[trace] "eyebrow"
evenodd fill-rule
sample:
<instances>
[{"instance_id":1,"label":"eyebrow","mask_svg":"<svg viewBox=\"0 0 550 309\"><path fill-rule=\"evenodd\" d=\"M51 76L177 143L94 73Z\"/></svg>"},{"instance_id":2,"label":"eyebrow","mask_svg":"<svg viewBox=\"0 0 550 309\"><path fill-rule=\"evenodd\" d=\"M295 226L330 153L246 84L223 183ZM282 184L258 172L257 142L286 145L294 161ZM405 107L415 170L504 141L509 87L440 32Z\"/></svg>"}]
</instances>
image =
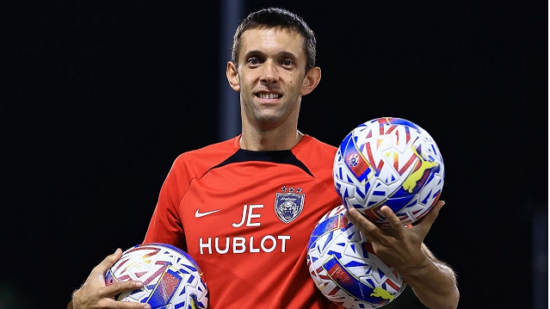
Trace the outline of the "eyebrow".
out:
<instances>
[{"instance_id":1,"label":"eyebrow","mask_svg":"<svg viewBox=\"0 0 550 309\"><path fill-rule=\"evenodd\" d=\"M293 53L287 51L283 51L276 54L277 57L286 57L294 59L298 59L298 57ZM251 50L244 55L245 59L246 59L252 55L265 55L265 53L259 50Z\"/></svg>"}]
</instances>

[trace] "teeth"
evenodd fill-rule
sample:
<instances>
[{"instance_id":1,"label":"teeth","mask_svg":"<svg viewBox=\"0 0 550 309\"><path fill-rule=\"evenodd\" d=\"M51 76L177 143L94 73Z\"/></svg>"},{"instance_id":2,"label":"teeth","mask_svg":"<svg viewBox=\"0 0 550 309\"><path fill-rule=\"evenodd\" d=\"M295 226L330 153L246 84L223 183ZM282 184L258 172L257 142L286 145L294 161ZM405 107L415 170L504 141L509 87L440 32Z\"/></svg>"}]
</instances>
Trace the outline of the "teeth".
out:
<instances>
[{"instance_id":1,"label":"teeth","mask_svg":"<svg viewBox=\"0 0 550 309\"><path fill-rule=\"evenodd\" d=\"M273 93L260 93L259 96L260 98L269 99L274 99L278 98L278 95Z\"/></svg>"}]
</instances>

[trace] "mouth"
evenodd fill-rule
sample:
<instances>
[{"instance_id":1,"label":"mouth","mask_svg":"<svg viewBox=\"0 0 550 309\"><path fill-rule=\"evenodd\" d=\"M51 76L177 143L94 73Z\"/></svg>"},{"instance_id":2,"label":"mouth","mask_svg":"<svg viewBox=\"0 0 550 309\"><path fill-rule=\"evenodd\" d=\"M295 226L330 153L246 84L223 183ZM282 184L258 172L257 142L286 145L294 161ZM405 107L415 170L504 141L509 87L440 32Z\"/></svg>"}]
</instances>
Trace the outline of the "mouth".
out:
<instances>
[{"instance_id":1,"label":"mouth","mask_svg":"<svg viewBox=\"0 0 550 309\"><path fill-rule=\"evenodd\" d=\"M282 97L282 94L275 93L269 92L271 93L262 92L258 92L260 93L256 93L255 96L261 99L267 99L269 100L274 99L278 99Z\"/></svg>"}]
</instances>

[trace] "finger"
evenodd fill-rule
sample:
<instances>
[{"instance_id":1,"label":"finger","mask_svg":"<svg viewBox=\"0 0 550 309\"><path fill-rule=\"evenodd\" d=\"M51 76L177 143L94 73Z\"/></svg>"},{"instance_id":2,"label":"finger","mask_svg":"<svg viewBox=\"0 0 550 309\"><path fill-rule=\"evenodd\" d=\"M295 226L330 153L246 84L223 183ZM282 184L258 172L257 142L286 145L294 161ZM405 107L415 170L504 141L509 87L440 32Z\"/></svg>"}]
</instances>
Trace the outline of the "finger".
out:
<instances>
[{"instance_id":1,"label":"finger","mask_svg":"<svg viewBox=\"0 0 550 309\"><path fill-rule=\"evenodd\" d=\"M371 223L371 222L366 219L358 210L354 208L349 208L345 214L345 215L353 224L357 225L361 225Z\"/></svg>"},{"instance_id":2,"label":"finger","mask_svg":"<svg viewBox=\"0 0 550 309\"><path fill-rule=\"evenodd\" d=\"M97 275L105 276L105 274L109 268L113 266L116 262L122 256L122 252L120 248L117 248L117 249L113 254L109 255L99 264L92 270L92 274Z\"/></svg>"},{"instance_id":3,"label":"finger","mask_svg":"<svg viewBox=\"0 0 550 309\"><path fill-rule=\"evenodd\" d=\"M151 309L151 308L150 304L144 304L139 302L121 301L116 301L112 299L111 299L103 298L99 304L98 302L98 306L102 308L107 308L128 309Z\"/></svg>"},{"instance_id":4,"label":"finger","mask_svg":"<svg viewBox=\"0 0 550 309\"><path fill-rule=\"evenodd\" d=\"M362 214L355 208L351 208L346 212L346 216L354 225L356 227L365 234L366 238L372 241L379 238L377 234L378 228L375 224L370 221Z\"/></svg>"},{"instance_id":5,"label":"finger","mask_svg":"<svg viewBox=\"0 0 550 309\"><path fill-rule=\"evenodd\" d=\"M107 297L113 297L123 292L136 290L141 289L144 285L144 283L140 281L135 281L130 280L126 281L123 281L117 282L111 285L103 287L98 291L100 295Z\"/></svg>"},{"instance_id":6,"label":"finger","mask_svg":"<svg viewBox=\"0 0 550 309\"><path fill-rule=\"evenodd\" d=\"M439 200L434 206L420 221L417 225L422 227L427 230L429 230L435 221L438 216L441 209L445 204L444 200Z\"/></svg>"},{"instance_id":7,"label":"finger","mask_svg":"<svg viewBox=\"0 0 550 309\"><path fill-rule=\"evenodd\" d=\"M380 210L384 216L385 216L391 227L394 231L400 234L402 233L404 229L404 225L401 221L395 214L390 207L386 206L382 206Z\"/></svg>"}]
</instances>

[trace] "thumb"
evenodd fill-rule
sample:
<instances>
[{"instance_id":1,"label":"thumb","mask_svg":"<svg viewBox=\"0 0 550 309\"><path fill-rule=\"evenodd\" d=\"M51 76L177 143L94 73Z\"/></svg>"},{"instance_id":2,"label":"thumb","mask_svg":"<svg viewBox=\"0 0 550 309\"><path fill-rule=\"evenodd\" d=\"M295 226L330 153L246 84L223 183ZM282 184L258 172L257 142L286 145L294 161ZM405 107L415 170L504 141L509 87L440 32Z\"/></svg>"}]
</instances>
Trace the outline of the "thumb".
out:
<instances>
[{"instance_id":1,"label":"thumb","mask_svg":"<svg viewBox=\"0 0 550 309\"><path fill-rule=\"evenodd\" d=\"M436 202L436 203L430 211L420 220L416 226L421 227L423 227L426 231L427 233L435 221L438 216L441 209L445 204L444 200L440 200Z\"/></svg>"},{"instance_id":2,"label":"thumb","mask_svg":"<svg viewBox=\"0 0 550 309\"><path fill-rule=\"evenodd\" d=\"M92 273L97 274L95 275L100 275L104 276L108 269L111 267L121 258L122 254L122 250L118 247L114 253L109 255L99 264L93 269Z\"/></svg>"}]
</instances>

